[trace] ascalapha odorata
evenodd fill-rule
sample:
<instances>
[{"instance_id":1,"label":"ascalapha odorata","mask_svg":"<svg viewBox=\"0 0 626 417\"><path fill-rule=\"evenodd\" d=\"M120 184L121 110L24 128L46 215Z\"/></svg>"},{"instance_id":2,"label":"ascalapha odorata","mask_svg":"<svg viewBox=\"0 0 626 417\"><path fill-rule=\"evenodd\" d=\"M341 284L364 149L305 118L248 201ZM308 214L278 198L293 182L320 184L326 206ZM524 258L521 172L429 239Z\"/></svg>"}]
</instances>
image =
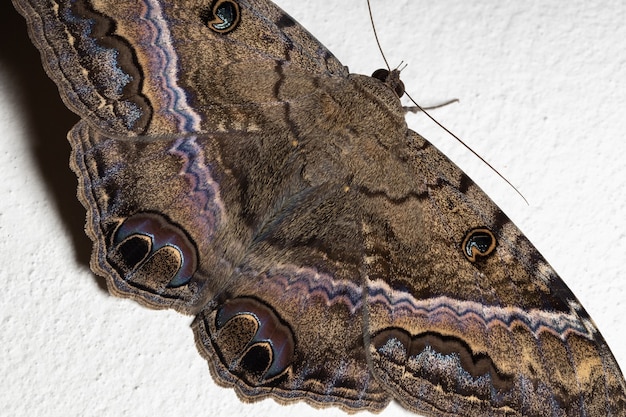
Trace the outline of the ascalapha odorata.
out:
<instances>
[{"instance_id":1,"label":"ascalapha odorata","mask_svg":"<svg viewBox=\"0 0 626 417\"><path fill-rule=\"evenodd\" d=\"M626 416L626 393L623 375L596 327L570 291L531 244L482 191L438 150L406 127L396 70L376 78L351 74L321 44L271 2L235 0L162 2L155 0L110 2L79 0L60 2L14 1L28 22L32 39L41 51L46 69L57 84L67 105L83 118L68 135L73 149L71 164L79 178L79 197L87 209L87 233L94 242L92 269L106 278L111 292L154 308L170 308L196 316L193 325L197 345L219 384L233 387L245 399L273 398L283 402L301 399L316 405L334 405L349 410L380 410L393 398L415 412L430 416Z\"/></svg>"}]
</instances>

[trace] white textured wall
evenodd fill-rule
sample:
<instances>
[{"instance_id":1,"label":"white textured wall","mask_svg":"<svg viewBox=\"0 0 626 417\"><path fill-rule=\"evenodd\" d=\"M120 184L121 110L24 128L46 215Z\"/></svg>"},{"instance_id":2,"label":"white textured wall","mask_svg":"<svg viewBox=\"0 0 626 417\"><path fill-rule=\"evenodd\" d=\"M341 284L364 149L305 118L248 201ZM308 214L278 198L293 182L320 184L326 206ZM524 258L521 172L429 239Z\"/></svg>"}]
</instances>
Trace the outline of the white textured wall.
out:
<instances>
[{"instance_id":1,"label":"white textured wall","mask_svg":"<svg viewBox=\"0 0 626 417\"><path fill-rule=\"evenodd\" d=\"M493 173L424 117L412 117L412 128L426 136L470 174L530 238L578 296L600 328L622 367L626 369L626 347L623 334L626 327L626 161L626 4L623 0L429 1L373 0L375 17L382 44L392 64L408 63L402 75L408 91L425 106L455 97L462 102L436 111L434 115L501 171L530 201L529 207ZM250 405L240 403L232 390L218 388L211 379L205 363L196 352L189 324L191 319L172 312L156 312L110 296L88 268L90 242L83 233L84 211L75 198L76 179L67 166L69 147L64 136L76 119L61 103L51 82L45 77L21 19L6 0L0 5L0 168L0 415L92 416L334 416L342 414L335 409L317 411L303 404L284 408L269 400ZM310 30L354 72L369 73L383 65L371 34L365 0L280 0L281 6ZM411 415L395 406L383 411L383 416Z\"/></svg>"}]
</instances>

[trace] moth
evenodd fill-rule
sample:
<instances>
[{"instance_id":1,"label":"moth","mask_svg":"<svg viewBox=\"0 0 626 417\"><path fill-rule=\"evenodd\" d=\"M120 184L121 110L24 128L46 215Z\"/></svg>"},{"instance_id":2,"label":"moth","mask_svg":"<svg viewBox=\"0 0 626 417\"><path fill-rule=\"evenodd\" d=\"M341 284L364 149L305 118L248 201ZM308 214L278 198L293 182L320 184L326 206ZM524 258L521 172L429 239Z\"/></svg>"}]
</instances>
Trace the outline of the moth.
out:
<instances>
[{"instance_id":1,"label":"moth","mask_svg":"<svg viewBox=\"0 0 626 417\"><path fill-rule=\"evenodd\" d=\"M83 118L68 135L73 150L70 163L79 178L78 196L87 211L87 233L94 243L91 269L106 278L110 292L156 309L172 309L195 316L192 326L199 350L218 384L233 388L245 401L270 397L280 402L303 400L315 406L336 406L348 411L381 410L394 398L411 411L427 416L626 416L625 380L606 343L580 303L534 247L474 182L421 136L408 129L399 97L403 94L397 71L376 72L376 77L352 74L317 40L269 0L166 1L144 0L107 2L83 0L59 1L13 0L27 21L31 38L40 51L45 69L56 83L67 106Z\"/></svg>"}]
</instances>

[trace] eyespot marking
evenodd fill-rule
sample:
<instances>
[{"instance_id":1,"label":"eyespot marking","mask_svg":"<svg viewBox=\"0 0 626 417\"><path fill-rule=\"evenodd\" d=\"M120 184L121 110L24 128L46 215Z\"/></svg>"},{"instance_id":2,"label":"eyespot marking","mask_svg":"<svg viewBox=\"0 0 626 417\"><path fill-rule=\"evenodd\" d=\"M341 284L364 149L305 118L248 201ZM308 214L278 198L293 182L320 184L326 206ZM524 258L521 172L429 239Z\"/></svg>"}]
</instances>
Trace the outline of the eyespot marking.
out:
<instances>
[{"instance_id":1,"label":"eyespot marking","mask_svg":"<svg viewBox=\"0 0 626 417\"><path fill-rule=\"evenodd\" d=\"M135 214L127 218L118 226L113 235L111 248L108 255L109 259L128 283L133 283L150 288L152 292L158 292L160 288L175 288L187 285L191 280L198 266L198 257L196 247L181 226L175 224L159 214L146 212Z\"/></svg>"},{"instance_id":2,"label":"eyespot marking","mask_svg":"<svg viewBox=\"0 0 626 417\"><path fill-rule=\"evenodd\" d=\"M469 231L464 238L462 245L463 255L471 262L476 262L479 257L487 257L494 251L497 245L497 241L493 233L488 228L477 228Z\"/></svg>"},{"instance_id":3,"label":"eyespot marking","mask_svg":"<svg viewBox=\"0 0 626 417\"><path fill-rule=\"evenodd\" d=\"M218 352L231 371L245 378L255 385L266 384L278 377L288 370L294 358L295 344L293 333L287 324L283 322L273 308L261 301L248 297L240 297L225 302L217 312L215 319L215 326L218 331L218 335L215 339Z\"/></svg>"},{"instance_id":4,"label":"eyespot marking","mask_svg":"<svg viewBox=\"0 0 626 417\"><path fill-rule=\"evenodd\" d=\"M233 0L216 0L210 10L208 10L204 13L203 20L208 28L217 33L224 34L231 32L236 29L241 19L241 12L239 4Z\"/></svg>"}]
</instances>

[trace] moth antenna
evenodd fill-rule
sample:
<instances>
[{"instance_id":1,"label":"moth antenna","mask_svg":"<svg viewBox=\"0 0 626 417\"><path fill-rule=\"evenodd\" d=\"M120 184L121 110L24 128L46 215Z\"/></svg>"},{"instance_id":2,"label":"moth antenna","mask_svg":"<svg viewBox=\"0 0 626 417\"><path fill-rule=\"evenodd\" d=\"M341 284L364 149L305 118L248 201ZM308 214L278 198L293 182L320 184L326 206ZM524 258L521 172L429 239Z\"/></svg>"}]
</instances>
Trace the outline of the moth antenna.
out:
<instances>
[{"instance_id":1,"label":"moth antenna","mask_svg":"<svg viewBox=\"0 0 626 417\"><path fill-rule=\"evenodd\" d=\"M377 33L374 21L371 5L370 0L367 0L367 5L371 24L376 42L377 45L383 59L388 70L391 71L391 69L386 57L384 53L380 42Z\"/></svg>"},{"instance_id":2,"label":"moth antenna","mask_svg":"<svg viewBox=\"0 0 626 417\"><path fill-rule=\"evenodd\" d=\"M459 101L458 99L453 99L443 103L434 106L423 108L405 91L406 96L415 104L415 108L409 107L406 108L407 111L415 112L420 111L422 112L442 129L454 138L486 165L512 188L524 201L528 205L530 205L528 201L520 191L505 177L487 161L457 136L439 122L427 112L427 110L441 107ZM367 0L367 4L370 20L377 46L388 70L391 70L390 66L381 46L375 25L370 0ZM408 66L407 63L400 71ZM399 67L404 63L402 62L397 66Z\"/></svg>"},{"instance_id":3,"label":"moth antenna","mask_svg":"<svg viewBox=\"0 0 626 417\"><path fill-rule=\"evenodd\" d=\"M455 139L473 154L478 158L494 172L512 188L524 201L528 205L530 205L528 201L520 191L505 177L496 169L488 162L468 145L462 140L439 122L432 116L427 112L426 108L421 107L409 94L405 92L406 96L413 102L418 110L422 112L436 124ZM442 104L444 105L459 100L455 99L447 103Z\"/></svg>"},{"instance_id":4,"label":"moth antenna","mask_svg":"<svg viewBox=\"0 0 626 417\"><path fill-rule=\"evenodd\" d=\"M430 106L425 107L415 106L403 106L403 109L407 112L417 113L424 110L430 110L440 108L459 101L459 99L455 98L444 102ZM401 61L399 65L395 69L401 72L407 68L409 64ZM412 100L415 104L415 102L411 97L411 102ZM407 93L407 97L410 97Z\"/></svg>"},{"instance_id":5,"label":"moth antenna","mask_svg":"<svg viewBox=\"0 0 626 417\"><path fill-rule=\"evenodd\" d=\"M430 106L423 107L423 109L427 110L431 110L440 108L454 103L459 102L459 99L455 98L444 102ZM407 112L417 113L422 111L422 107L414 106L403 106L404 110Z\"/></svg>"}]
</instances>

